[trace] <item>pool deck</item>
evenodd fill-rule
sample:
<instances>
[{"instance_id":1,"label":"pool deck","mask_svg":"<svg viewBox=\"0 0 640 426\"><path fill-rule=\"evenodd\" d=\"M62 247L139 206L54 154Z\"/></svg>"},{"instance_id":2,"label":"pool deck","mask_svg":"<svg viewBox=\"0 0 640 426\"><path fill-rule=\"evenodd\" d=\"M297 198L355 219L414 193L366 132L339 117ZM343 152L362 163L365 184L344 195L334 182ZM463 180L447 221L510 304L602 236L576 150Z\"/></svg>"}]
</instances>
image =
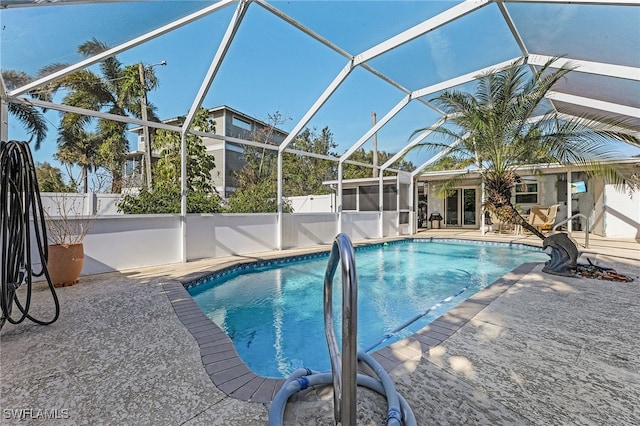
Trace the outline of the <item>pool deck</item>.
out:
<instances>
[{"instance_id":1,"label":"pool deck","mask_svg":"<svg viewBox=\"0 0 640 426\"><path fill-rule=\"evenodd\" d=\"M556 425L640 424L640 339L640 241L632 239L605 239L592 236L587 250L579 232L574 234L584 258L632 277L634 282L622 283L542 274L540 265L523 265L418 333L375 354L391 375L399 391L412 407L419 424ZM280 382L255 376L233 357L235 352L211 322L203 320L180 283L236 263L330 249L326 246L109 273L82 277L79 285L57 289L61 307L60 319L50 326L39 326L27 321L17 325L6 323L0 334L0 424L49 424L43 417L58 415L57 424L266 425L270 398ZM285 425L332 425L332 390L324 388L298 395L287 405ZM418 237L476 239L540 245L539 238L458 230L432 230L419 233ZM358 425L384 425L386 404L380 395L358 388ZM31 313L39 319L51 316L52 304L47 288L37 284Z\"/></svg>"}]
</instances>

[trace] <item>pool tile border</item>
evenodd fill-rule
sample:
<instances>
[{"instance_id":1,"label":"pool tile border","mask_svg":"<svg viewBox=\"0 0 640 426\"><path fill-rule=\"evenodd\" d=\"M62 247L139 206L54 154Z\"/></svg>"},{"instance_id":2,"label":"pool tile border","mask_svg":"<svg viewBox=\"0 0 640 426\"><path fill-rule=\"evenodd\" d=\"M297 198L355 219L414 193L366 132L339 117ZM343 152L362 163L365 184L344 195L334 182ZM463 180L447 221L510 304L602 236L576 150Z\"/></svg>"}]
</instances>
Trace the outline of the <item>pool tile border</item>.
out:
<instances>
[{"instance_id":1,"label":"pool tile border","mask_svg":"<svg viewBox=\"0 0 640 426\"><path fill-rule=\"evenodd\" d=\"M256 268L275 265L284 265L295 262L321 258L328 258L331 250L326 248L306 253L266 259L242 259L232 263L231 265L223 266L212 271L204 271L192 278L181 281L188 290L199 286L206 282L226 277L232 274L241 272L248 269ZM498 246L508 246L526 250L537 251L541 251L540 247L530 245L521 243L468 240L463 239L431 237L423 238L404 238L392 240L384 242L370 243L366 242L353 245L355 251L362 251L387 246L407 243L408 242L425 243L440 242Z\"/></svg>"},{"instance_id":2,"label":"pool tile border","mask_svg":"<svg viewBox=\"0 0 640 426\"><path fill-rule=\"evenodd\" d=\"M244 401L263 403L270 403L284 383L284 379L267 378L255 374L247 367L239 356L231 340L222 329L202 312L188 292L185 283L178 281L168 281L162 283L165 292L178 318L198 343L203 366L215 386L230 397ZM524 263L473 296L447 312L413 335L375 352L371 355L389 372L410 358L419 358L430 349L442 343L510 287L535 268L539 263ZM417 351L415 342L419 342L420 350Z\"/></svg>"}]
</instances>

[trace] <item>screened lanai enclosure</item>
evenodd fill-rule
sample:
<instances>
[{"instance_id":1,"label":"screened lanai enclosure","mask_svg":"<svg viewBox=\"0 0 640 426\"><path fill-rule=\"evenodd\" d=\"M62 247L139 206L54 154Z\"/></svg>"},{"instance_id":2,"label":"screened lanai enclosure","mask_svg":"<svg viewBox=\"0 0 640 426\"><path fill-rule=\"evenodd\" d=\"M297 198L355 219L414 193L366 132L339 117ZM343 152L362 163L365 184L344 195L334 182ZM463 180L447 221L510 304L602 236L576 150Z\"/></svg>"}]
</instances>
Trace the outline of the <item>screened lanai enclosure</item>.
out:
<instances>
[{"instance_id":1,"label":"screened lanai enclosure","mask_svg":"<svg viewBox=\"0 0 640 426\"><path fill-rule=\"evenodd\" d=\"M533 73L554 57L552 70L567 65L575 68L546 95L546 111L557 112L560 119L581 116L613 118L620 130L638 138L640 127L640 1L549 0L469 1L93 1L36 1L0 0L2 89L1 94L2 141L30 139L19 111L40 110L47 129L37 150L31 141L35 161L56 163L57 136L62 112L127 124L128 129L165 129L182 135L182 214L99 218L85 241L87 256L85 271L94 272L332 242L338 232L348 233L354 241L416 232L417 189L421 174L443 154L420 148L421 143L435 136L427 129L446 119L446 115L432 100L449 89L473 91L475 77L520 61ZM186 214L186 140L189 133L232 144L273 151L277 162L277 212L268 214ZM45 96L47 90L58 80L85 69L98 70L105 59L114 57L123 65L139 65L141 74L152 69L157 82L140 96L152 108L154 119L129 114L100 102L89 105L63 103L64 91ZM331 162L336 204L331 213L286 213L283 208L289 176L283 174L283 156L289 154ZM199 107L209 108L225 105L266 122L275 115L282 118L276 125L287 136L277 144L195 130L191 127ZM367 167L378 186L369 211L355 211L342 205L346 166ZM335 147L323 154L294 148L293 142L306 129L330 129ZM364 161L356 152L386 152L385 161ZM94 39L105 47L97 52L83 51L77 47ZM620 158L638 154L638 146L620 143ZM166 121L175 117L185 117L180 123ZM124 249L114 254L114 245ZM131 145L138 135L131 133Z\"/></svg>"}]
</instances>

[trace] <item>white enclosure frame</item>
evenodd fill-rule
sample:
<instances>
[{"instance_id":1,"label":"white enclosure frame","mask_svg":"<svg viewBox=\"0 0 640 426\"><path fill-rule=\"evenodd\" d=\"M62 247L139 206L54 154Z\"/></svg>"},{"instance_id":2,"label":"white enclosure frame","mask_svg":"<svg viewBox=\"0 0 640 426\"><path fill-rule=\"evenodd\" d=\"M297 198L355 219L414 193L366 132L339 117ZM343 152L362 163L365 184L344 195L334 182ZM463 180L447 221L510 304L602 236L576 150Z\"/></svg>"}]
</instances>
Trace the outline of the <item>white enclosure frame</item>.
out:
<instances>
[{"instance_id":1,"label":"white enclosure frame","mask_svg":"<svg viewBox=\"0 0 640 426\"><path fill-rule=\"evenodd\" d=\"M346 59L345 65L297 123L284 141L278 147L232 138L223 139L248 145L258 145L277 151L277 191L278 203L275 232L275 248L282 249L284 245L283 234L286 220L283 211L283 194L282 157L284 152L321 157L338 163L337 207L335 232L342 232L344 219L342 209L343 165L350 162L350 156L389 122L392 118L413 101L444 114L424 99L424 96L471 81L482 72L503 67L519 59L532 67L541 65L551 58L543 52L530 53L508 11L508 3L553 3L620 6L640 6L639 0L466 0L361 52L353 54L313 31L264 0L222 0L198 11L103 52L18 88L8 91L3 80L0 89L0 135L4 141L7 137L8 103L25 103L54 110L73 112L85 115L180 132L182 137L182 157L181 180L182 196L180 220L181 237L180 242L181 262L187 262L188 256L186 194L186 138L189 133L220 139L220 136L188 130L219 70L248 9L254 3L303 33L311 37ZM37 100L26 97L27 92L139 45L235 4L235 10L182 126L177 127ZM515 41L521 50L522 56L481 69L414 91L409 90L370 66L367 62L434 30L491 4L496 4ZM405 93L404 97L339 157L322 156L290 149L289 146L320 109L348 77L356 67L361 67L386 83ZM636 81L640 81L640 68L564 58L556 61L552 66L560 67L570 62L578 72ZM552 105L554 100L601 110L617 115L640 118L640 109L611 102L552 91L547 98ZM380 208L377 216L379 237L383 236L382 182L384 173L409 150L429 135L428 131L420 134L382 165L363 164L379 170ZM414 187L417 178L424 169L452 150L453 145L411 171L409 210L415 211ZM5 7L36 6L34 1L10 2ZM415 221L410 214L410 230L415 232ZM638 135L638 131L627 129L632 134ZM443 123L444 116L433 125ZM71 0L59 4L75 3Z\"/></svg>"}]
</instances>

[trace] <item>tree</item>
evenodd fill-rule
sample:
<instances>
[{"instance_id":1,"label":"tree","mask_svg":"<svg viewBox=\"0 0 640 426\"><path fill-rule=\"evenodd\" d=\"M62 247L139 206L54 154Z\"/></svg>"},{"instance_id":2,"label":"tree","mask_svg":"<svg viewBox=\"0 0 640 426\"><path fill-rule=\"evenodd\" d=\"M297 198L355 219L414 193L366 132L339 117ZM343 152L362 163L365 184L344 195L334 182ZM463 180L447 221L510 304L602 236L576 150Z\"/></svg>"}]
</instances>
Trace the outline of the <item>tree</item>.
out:
<instances>
[{"instance_id":1,"label":"tree","mask_svg":"<svg viewBox=\"0 0 640 426\"><path fill-rule=\"evenodd\" d=\"M9 102L8 107L8 112L14 116L22 123L30 137L29 143L35 139L35 150L39 149L46 136L48 128L44 115L44 110L29 104ZM35 79L26 73L21 71L7 70L2 70L2 77L8 90L11 90L29 83ZM28 92L32 97L45 100L51 100L51 93L45 89Z\"/></svg>"},{"instance_id":2,"label":"tree","mask_svg":"<svg viewBox=\"0 0 640 426\"><path fill-rule=\"evenodd\" d=\"M112 192L117 193L121 192L123 167L129 147L127 137L127 124L102 118L97 119L69 112L63 112L58 141L62 154L60 160L77 164L86 169L83 174L86 186L86 173L92 168L103 167L110 171L112 178ZM138 118L142 117L140 100L143 93L143 88L139 77L138 64L124 66L116 57L109 57L99 63L101 76L87 69L78 71L56 81L56 89L66 89L67 93L63 99L63 104L124 116L131 115ZM82 56L89 57L108 49L107 45L95 38L80 45L77 50ZM152 69L145 71L145 84L147 91L157 88L158 81ZM157 121L153 106L147 104L149 120Z\"/></svg>"},{"instance_id":3,"label":"tree","mask_svg":"<svg viewBox=\"0 0 640 426\"><path fill-rule=\"evenodd\" d=\"M47 162L36 163L35 168L36 175L38 182L38 187L41 192L75 192L75 188L73 185L64 183L61 170L53 166Z\"/></svg>"},{"instance_id":4,"label":"tree","mask_svg":"<svg viewBox=\"0 0 640 426\"><path fill-rule=\"evenodd\" d=\"M154 141L154 150L158 151L161 157L155 167L152 192L144 189L137 195L125 195L118 204L118 210L128 214L181 213L181 134L161 129L157 131ZM214 213L222 210L220 197L216 194L212 181L211 172L215 167L214 157L206 153L206 147L199 136L187 135L187 213ZM210 118L206 109L200 108L194 117L193 128L206 133L215 133L215 122Z\"/></svg>"},{"instance_id":5,"label":"tree","mask_svg":"<svg viewBox=\"0 0 640 426\"><path fill-rule=\"evenodd\" d=\"M277 151L251 146L244 146L242 156L246 164L241 169L235 172L237 183L237 188L228 200L228 211L235 213L254 213L277 212ZM266 144L277 145L278 141L273 138L277 127L286 121L280 113L277 112L268 116L269 125L255 132L253 136L254 140ZM288 205L283 205L283 211L289 211Z\"/></svg>"},{"instance_id":6,"label":"tree","mask_svg":"<svg viewBox=\"0 0 640 426\"><path fill-rule=\"evenodd\" d=\"M272 180L263 180L263 181L237 189L228 200L228 211L235 213L254 213L277 212L277 189ZM283 212L291 212L292 210L289 203L283 202Z\"/></svg>"},{"instance_id":7,"label":"tree","mask_svg":"<svg viewBox=\"0 0 640 426\"><path fill-rule=\"evenodd\" d=\"M474 93L451 90L444 92L432 101L448 115L444 124L430 129L436 137L441 137L444 142L428 141L418 145L439 151L455 144L449 154L460 163L472 160L480 171L485 184L487 201L486 206L544 239L544 235L522 218L511 202L512 190L520 180L517 170L519 165L540 163L540 158L562 164L575 164L580 165L614 183L622 184L626 182L625 177L602 161L611 157L610 145L614 141L623 141L638 145L640 141L634 136L618 130L625 122L615 122L606 118L591 116L564 120L545 102L545 97L555 84L570 72L570 68L551 69L552 59L532 74L519 60L503 69L487 73L479 77ZM450 180L441 186L441 196L456 185L456 180ZM423 128L413 132L412 136L427 129Z\"/></svg>"},{"instance_id":8,"label":"tree","mask_svg":"<svg viewBox=\"0 0 640 426\"><path fill-rule=\"evenodd\" d=\"M284 186L287 196L303 196L313 194L321 195L331 193L330 188L322 182L335 178L336 171L336 162L312 156L299 155L285 152L283 156L283 166ZM290 144L291 149L322 155L336 155L331 150L337 147L333 140L333 135L328 127L324 127L319 133L314 129L305 128Z\"/></svg>"},{"instance_id":9,"label":"tree","mask_svg":"<svg viewBox=\"0 0 640 426\"><path fill-rule=\"evenodd\" d=\"M155 167L153 180L154 188L169 187L180 188L181 164L181 135L175 132L161 129L157 131L153 144L154 150L158 152L160 157ZM206 153L206 147L200 137L189 134L187 138L187 191L209 193L213 191L211 172L215 167L215 160L213 156ZM200 108L195 115L192 128L205 133L215 133L215 121L210 118L206 109ZM183 125L184 117L179 124Z\"/></svg>"},{"instance_id":10,"label":"tree","mask_svg":"<svg viewBox=\"0 0 640 426\"><path fill-rule=\"evenodd\" d=\"M65 127L63 117L63 124L59 130L58 145L59 145L58 152L53 156L63 164L68 166L73 165L79 165L81 172L82 192L87 193L89 185L88 182L89 172L95 172L101 164L99 157L99 149L101 140L98 134L94 132L88 132L81 128ZM72 168L68 167L69 171Z\"/></svg>"},{"instance_id":11,"label":"tree","mask_svg":"<svg viewBox=\"0 0 640 426\"><path fill-rule=\"evenodd\" d=\"M229 199L229 212L277 212L277 151L254 147L246 146L243 153L243 157L246 163L244 167L236 173L238 187ZM283 156L283 191L285 196L294 196L329 193L329 189L322 182L331 179L335 174L335 163L325 159L285 152ZM315 129L306 128L290 143L289 148L321 155L335 155L330 151L337 146L333 141L333 136L329 128L325 127L319 132ZM256 134L253 138L264 143L276 143L273 137L274 129L283 122L282 116L277 112L269 117L270 125ZM290 203L283 200L283 211L288 212L292 211Z\"/></svg>"}]
</instances>

